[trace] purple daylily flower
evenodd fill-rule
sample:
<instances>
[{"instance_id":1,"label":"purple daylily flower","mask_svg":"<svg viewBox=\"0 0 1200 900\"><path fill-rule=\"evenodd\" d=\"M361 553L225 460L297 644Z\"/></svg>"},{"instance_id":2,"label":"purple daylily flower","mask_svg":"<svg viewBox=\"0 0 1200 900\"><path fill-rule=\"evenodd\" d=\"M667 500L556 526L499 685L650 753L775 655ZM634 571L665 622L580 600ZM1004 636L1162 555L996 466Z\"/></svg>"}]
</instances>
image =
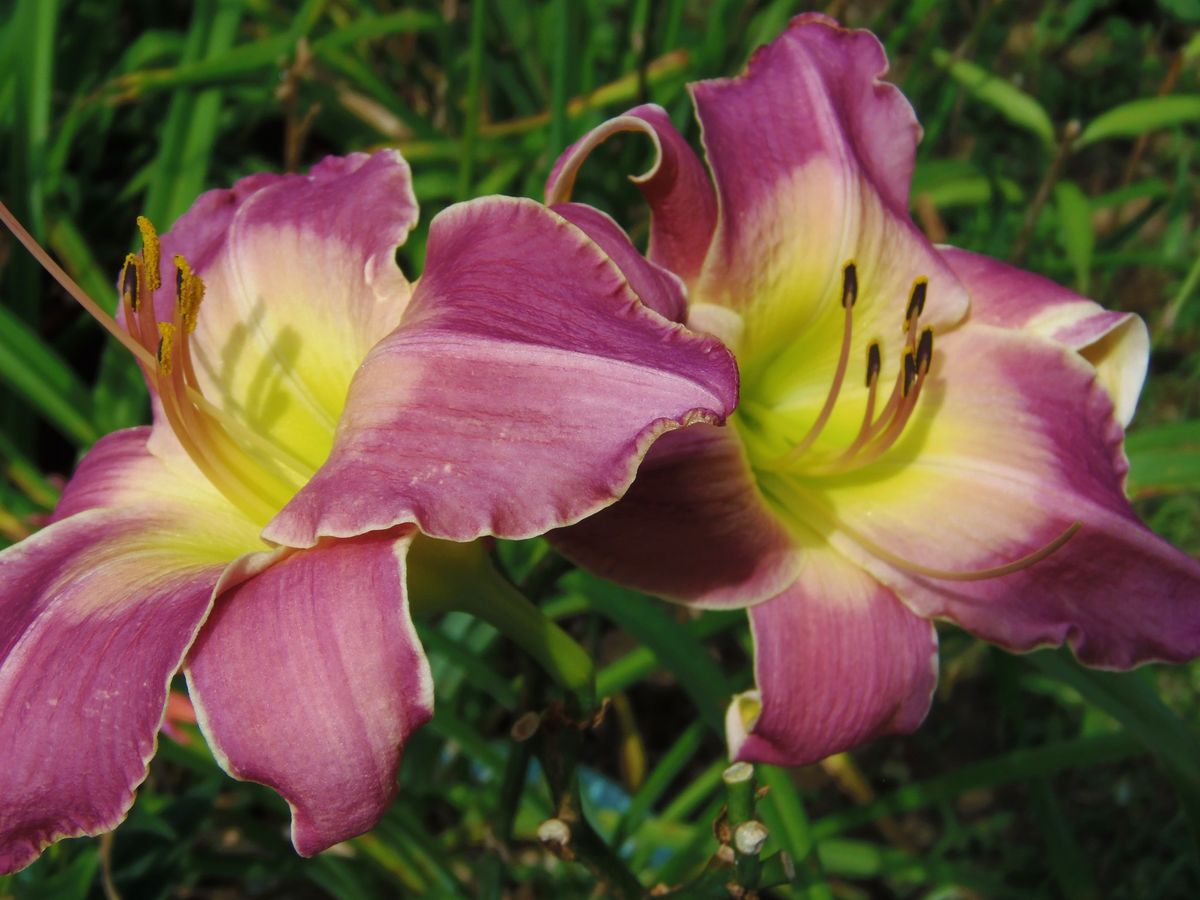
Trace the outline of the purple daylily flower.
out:
<instances>
[{"instance_id":1,"label":"purple daylily flower","mask_svg":"<svg viewBox=\"0 0 1200 900\"><path fill-rule=\"evenodd\" d=\"M756 649L756 690L735 699L726 721L732 757L791 765L811 762L880 734L911 731L926 715L937 676L936 618L1017 652L1067 642L1087 665L1123 668L1148 660L1183 661L1200 654L1200 564L1158 538L1138 521L1123 492L1127 463L1121 444L1146 372L1148 349L1146 326L1133 315L1112 313L1037 276L962 250L932 246L908 218L908 194L920 126L899 89L880 80L888 65L878 39L816 15L801 15L780 38L756 52L743 75L691 86L712 177L659 107L641 106L600 126L563 153L546 187L549 204L568 201L579 167L596 145L619 132L641 132L654 142L658 160L636 179L653 213L648 256L684 280L690 301L677 317L694 329L721 336L739 359L741 402L727 429L701 427L669 435L650 451L629 494L617 505L552 537L568 556L602 575L667 598L703 607L748 607Z\"/></svg>"},{"instance_id":2,"label":"purple daylily flower","mask_svg":"<svg viewBox=\"0 0 1200 900\"><path fill-rule=\"evenodd\" d=\"M406 593L406 555L417 533L456 542L490 534L521 539L580 519L623 494L653 439L684 424L721 422L736 402L736 366L718 340L693 334L643 305L636 291L680 292L677 282L628 248L617 265L586 232L534 201L489 197L451 207L432 221L424 276L410 284L394 257L418 215L406 162L387 151L326 159L305 176L258 175L204 195L161 241L143 219L144 251L122 271L123 321L153 391L155 425L107 435L82 460L47 528L0 554L0 873L25 867L53 840L111 829L124 818L153 754L172 676L183 665L200 726L225 771L276 789L291 806L293 843L306 856L372 827L393 797L402 744L433 712L429 668L411 624ZM613 225L591 223L602 241L619 248L623 238Z\"/></svg>"}]
</instances>

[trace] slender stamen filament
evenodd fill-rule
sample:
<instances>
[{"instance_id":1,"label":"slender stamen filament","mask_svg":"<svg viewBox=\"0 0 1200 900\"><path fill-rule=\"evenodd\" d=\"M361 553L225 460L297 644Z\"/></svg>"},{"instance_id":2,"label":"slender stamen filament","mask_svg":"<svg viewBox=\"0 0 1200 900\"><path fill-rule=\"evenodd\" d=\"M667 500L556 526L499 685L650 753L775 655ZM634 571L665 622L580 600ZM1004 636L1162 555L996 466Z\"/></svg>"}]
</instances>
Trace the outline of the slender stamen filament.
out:
<instances>
[{"instance_id":1,"label":"slender stamen filament","mask_svg":"<svg viewBox=\"0 0 1200 900\"><path fill-rule=\"evenodd\" d=\"M789 463L797 459L807 452L823 431L832 413L841 390L847 369L852 343L853 308L857 299L858 286L856 263L850 261L843 267L843 275L841 303L844 310L843 338L831 387L820 412L807 433L788 453L784 458L784 464Z\"/></svg>"},{"instance_id":2,"label":"slender stamen filament","mask_svg":"<svg viewBox=\"0 0 1200 900\"><path fill-rule=\"evenodd\" d=\"M854 440L839 459L852 457L869 438L877 397L877 392L881 366L881 354L878 342L872 342L868 348L868 359L866 381L868 392L867 402L860 428Z\"/></svg>"},{"instance_id":3,"label":"slender stamen filament","mask_svg":"<svg viewBox=\"0 0 1200 900\"><path fill-rule=\"evenodd\" d=\"M912 284L904 316L904 346L892 388L878 415L879 383L882 367L880 343L874 342L868 345L866 375L867 396L863 417L856 435L845 450L832 459L817 460L805 464L804 473L814 475L832 475L858 468L877 459L894 446L903 433L915 410L932 365L933 333L931 328L920 329L920 320L925 308L928 291L928 279L919 278ZM804 453L810 450L829 420L845 378L852 339L852 320L850 311L857 294L857 272L852 262L845 266L843 296L852 298L846 306L846 319L842 346L831 389L816 419L802 440L767 468L791 469Z\"/></svg>"}]
</instances>

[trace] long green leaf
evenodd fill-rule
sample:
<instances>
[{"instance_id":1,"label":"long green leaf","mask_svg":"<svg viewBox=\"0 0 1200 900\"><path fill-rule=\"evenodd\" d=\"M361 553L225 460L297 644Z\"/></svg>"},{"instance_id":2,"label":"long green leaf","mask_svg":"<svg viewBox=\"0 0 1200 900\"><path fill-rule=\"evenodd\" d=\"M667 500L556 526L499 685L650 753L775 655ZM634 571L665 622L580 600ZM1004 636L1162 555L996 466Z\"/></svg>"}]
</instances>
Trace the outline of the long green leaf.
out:
<instances>
[{"instance_id":1,"label":"long green leaf","mask_svg":"<svg viewBox=\"0 0 1200 900\"><path fill-rule=\"evenodd\" d=\"M964 87L972 97L990 106L1010 121L1037 136L1045 147L1052 149L1055 145L1055 129L1049 116L1041 105L1031 96L1004 79L967 60L954 59L950 53L940 48L933 52L935 62L946 69L950 75Z\"/></svg>"},{"instance_id":2,"label":"long green leaf","mask_svg":"<svg viewBox=\"0 0 1200 900\"><path fill-rule=\"evenodd\" d=\"M1077 148L1105 139L1137 137L1154 130L1200 121L1200 95L1173 95L1163 97L1143 98L1119 105L1098 116L1085 127L1075 143Z\"/></svg>"},{"instance_id":3,"label":"long green leaf","mask_svg":"<svg viewBox=\"0 0 1200 900\"><path fill-rule=\"evenodd\" d=\"M53 349L46 345L33 330L7 308L0 306L0 378L67 438L80 447L88 446L100 436L90 416L91 405L87 390L72 370Z\"/></svg>"},{"instance_id":4,"label":"long green leaf","mask_svg":"<svg viewBox=\"0 0 1200 900\"><path fill-rule=\"evenodd\" d=\"M591 607L632 634L655 654L659 662L675 676L681 688L691 697L704 721L719 733L723 733L723 713L733 689L732 684L704 648L686 628L672 619L657 601L632 591L577 573L573 573L563 581L563 586L584 595Z\"/></svg>"},{"instance_id":5,"label":"long green leaf","mask_svg":"<svg viewBox=\"0 0 1200 900\"><path fill-rule=\"evenodd\" d=\"M1068 259L1074 269L1076 289L1083 294L1088 293L1095 240L1089 201L1081 189L1073 181L1063 180L1055 184L1054 193L1059 229L1059 236Z\"/></svg>"}]
</instances>

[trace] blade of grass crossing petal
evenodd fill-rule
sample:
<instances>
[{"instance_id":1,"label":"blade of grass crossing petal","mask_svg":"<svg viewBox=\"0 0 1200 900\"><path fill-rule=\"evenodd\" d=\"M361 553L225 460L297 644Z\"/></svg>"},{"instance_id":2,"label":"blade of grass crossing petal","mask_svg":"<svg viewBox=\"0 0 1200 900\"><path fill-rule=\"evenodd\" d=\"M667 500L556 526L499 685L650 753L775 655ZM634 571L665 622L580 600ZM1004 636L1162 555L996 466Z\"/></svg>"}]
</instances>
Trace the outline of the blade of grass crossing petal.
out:
<instances>
[{"instance_id":1,"label":"blade of grass crossing petal","mask_svg":"<svg viewBox=\"0 0 1200 900\"><path fill-rule=\"evenodd\" d=\"M204 187L216 137L222 94L218 87L206 88L176 93L172 99L159 139L160 149L144 206L145 215L164 231L184 212ZM242 15L242 3L201 0L194 7L180 65L192 65L219 59L231 50Z\"/></svg>"},{"instance_id":2,"label":"blade of grass crossing petal","mask_svg":"<svg viewBox=\"0 0 1200 900\"><path fill-rule=\"evenodd\" d=\"M551 48L552 55L549 145L553 154L567 145L567 104L569 93L569 74L568 69L571 51L571 31L570 26L571 12L569 0L553 0L552 10L553 38Z\"/></svg>"}]
</instances>

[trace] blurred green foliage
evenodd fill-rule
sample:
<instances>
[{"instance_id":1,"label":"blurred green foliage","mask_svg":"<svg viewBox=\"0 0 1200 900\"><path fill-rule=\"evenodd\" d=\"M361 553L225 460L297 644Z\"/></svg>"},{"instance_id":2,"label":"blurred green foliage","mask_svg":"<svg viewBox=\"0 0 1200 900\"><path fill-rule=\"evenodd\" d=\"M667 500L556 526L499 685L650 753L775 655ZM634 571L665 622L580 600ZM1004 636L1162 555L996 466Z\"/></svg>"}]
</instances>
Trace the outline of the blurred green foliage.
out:
<instances>
[{"instance_id":1,"label":"blurred green foliage","mask_svg":"<svg viewBox=\"0 0 1200 900\"><path fill-rule=\"evenodd\" d=\"M395 145L412 161L424 227L442 206L496 191L536 197L557 151L589 127L644 99L661 103L695 139L685 81L736 73L754 47L771 39L804 4L734 0L443 0L398 6L385 0L200 0L196 2L12 0L0 6L0 194L82 285L111 309L117 264L134 243L134 216L144 212L164 231L200 192L260 169L302 168L326 154ZM1200 7L1195 1L871 2L830 2L826 11L879 34L926 130L913 192L914 217L930 236L1015 261L1148 321L1153 337L1152 375L1129 443L1132 491L1149 523L1177 544L1200 552L1200 242L1197 236ZM924 729L803 771L763 771L771 844L796 858L801 886L779 889L779 897L1192 897L1200 895L1199 667L1089 673L1058 652L1013 658L947 628L940 693ZM438 715L408 746L399 799L377 830L310 861L295 857L286 838L286 808L270 791L223 777L193 729L187 744L165 738L131 817L110 839L66 841L25 872L0 880L0 897L480 897L587 896L596 878L583 866L550 857L534 836L551 809L540 770L508 731L523 711L539 706L542 688L488 626L460 613L420 625L435 671ZM716 848L712 828L721 806L721 711L728 696L753 680L743 616L707 614L694 618L575 573L544 594L545 607L595 653L612 711L582 744L585 811L645 886L694 879ZM135 368L13 242L0 241L0 547L39 526L79 453L103 432L146 419L146 398ZM605 144L586 171L578 197L604 207L644 240L646 212L623 176L646 165L648 146L632 139ZM500 548L503 562L519 577L544 548L538 543ZM423 229L400 252L406 272L420 272Z\"/></svg>"}]
</instances>

